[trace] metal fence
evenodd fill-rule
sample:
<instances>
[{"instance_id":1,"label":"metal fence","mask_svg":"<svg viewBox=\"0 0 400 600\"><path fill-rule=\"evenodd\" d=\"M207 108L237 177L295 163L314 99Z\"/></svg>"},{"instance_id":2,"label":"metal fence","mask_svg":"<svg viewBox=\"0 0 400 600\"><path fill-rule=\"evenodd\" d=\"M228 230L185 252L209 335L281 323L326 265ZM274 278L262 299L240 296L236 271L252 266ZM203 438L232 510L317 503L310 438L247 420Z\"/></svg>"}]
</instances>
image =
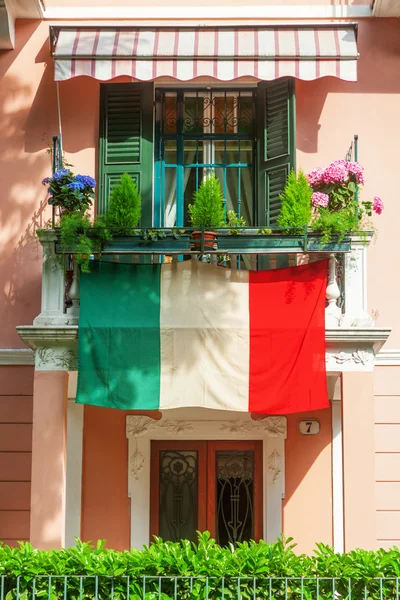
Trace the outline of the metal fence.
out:
<instances>
[{"instance_id":1,"label":"metal fence","mask_svg":"<svg viewBox=\"0 0 400 600\"><path fill-rule=\"evenodd\" d=\"M173 577L169 576L157 577L153 576L139 577L120 575L114 577L97 575L89 576L69 576L56 575L37 576L22 574L19 578L1 576L0 600L82 600L86 599L101 600L192 600L308 600L370 600L399 599L399 586L400 578L390 577L360 579L340 577L333 578L323 577L265 577L261 578L247 577Z\"/></svg>"}]
</instances>

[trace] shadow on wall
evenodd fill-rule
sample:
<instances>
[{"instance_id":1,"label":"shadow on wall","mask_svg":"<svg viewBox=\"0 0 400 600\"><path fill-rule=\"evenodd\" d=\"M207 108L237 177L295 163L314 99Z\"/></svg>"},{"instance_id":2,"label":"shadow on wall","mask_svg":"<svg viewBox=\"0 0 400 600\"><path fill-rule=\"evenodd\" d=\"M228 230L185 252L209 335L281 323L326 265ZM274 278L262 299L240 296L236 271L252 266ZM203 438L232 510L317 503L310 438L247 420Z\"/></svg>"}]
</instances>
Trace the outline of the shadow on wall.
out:
<instances>
[{"instance_id":1,"label":"shadow on wall","mask_svg":"<svg viewBox=\"0 0 400 600\"><path fill-rule=\"evenodd\" d=\"M47 25L36 21L18 20L15 51L0 52L0 180L2 199L0 206L1 238L0 279L0 317L6 325L3 331L2 345L12 347L22 345L15 331L15 325L30 323L39 311L40 270L40 250L34 237L35 229L43 224L50 215L46 208L46 193L40 182L50 172L50 162L43 137L50 139L58 130L56 86L53 79L53 62L50 56ZM360 96L364 94L400 94L400 81L397 76L398 56L394 49L398 47L400 23L397 19L361 21L359 28L359 83L350 83L331 78L326 78L310 82L297 81L297 145L300 152L311 154L318 152L319 121L328 94L355 94ZM60 82L60 90L64 149L77 170L96 175L96 155L98 140L99 82L86 77ZM332 136L341 138L335 145L346 151L353 134L363 127L365 143L374 138L372 133L365 139L365 122L368 117L353 100L349 105L352 132L348 127L332 128ZM340 124L342 103L333 118Z\"/></svg>"},{"instance_id":2,"label":"shadow on wall","mask_svg":"<svg viewBox=\"0 0 400 600\"><path fill-rule=\"evenodd\" d=\"M328 94L400 94L400 80L397 75L399 67L399 58L400 20L394 19L375 19L360 22L358 30L358 45L360 56L358 63L358 82L351 83L330 77L308 82L296 81L297 141L297 149L305 153L318 153L319 122ZM337 127L333 135L348 136L344 140L343 155L350 144L353 134L358 132L369 116L354 101L349 106L349 112L346 118L350 117L354 124L352 131L344 131L340 126L342 115L339 107L336 116Z\"/></svg>"},{"instance_id":3,"label":"shadow on wall","mask_svg":"<svg viewBox=\"0 0 400 600\"><path fill-rule=\"evenodd\" d=\"M22 344L15 330L16 325L28 323L38 314L40 297L41 249L35 237L35 230L45 224L47 200L41 180L48 171L51 163L45 152L46 145L42 135L47 129L54 129L56 112L51 110L52 84L50 73L45 72L43 76L35 69L30 59L37 43L39 22L19 21L16 33L16 50L3 52L0 56L0 138L0 180L2 199L0 206L1 237L0 242L0 319L3 324L1 347L18 347ZM32 112L35 94L40 96L44 103L40 111ZM35 140L33 146L30 140Z\"/></svg>"}]
</instances>

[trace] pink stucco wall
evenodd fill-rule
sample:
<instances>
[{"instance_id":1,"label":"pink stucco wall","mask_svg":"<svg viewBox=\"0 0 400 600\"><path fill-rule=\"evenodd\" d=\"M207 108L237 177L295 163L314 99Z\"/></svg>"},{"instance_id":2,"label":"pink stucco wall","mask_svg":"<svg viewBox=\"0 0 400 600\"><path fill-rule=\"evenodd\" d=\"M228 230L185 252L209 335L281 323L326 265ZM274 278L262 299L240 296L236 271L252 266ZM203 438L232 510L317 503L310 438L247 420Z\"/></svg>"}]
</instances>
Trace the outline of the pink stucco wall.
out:
<instances>
[{"instance_id":1,"label":"pink stucco wall","mask_svg":"<svg viewBox=\"0 0 400 600\"><path fill-rule=\"evenodd\" d=\"M376 524L378 545L387 548L395 545L400 547L400 401L398 368L389 366L376 368L374 385L375 389L375 444L376 448L375 465L377 520Z\"/></svg>"},{"instance_id":2,"label":"pink stucco wall","mask_svg":"<svg viewBox=\"0 0 400 600\"><path fill-rule=\"evenodd\" d=\"M283 532L286 537L292 536L297 544L296 552L311 553L317 541L332 545L332 462L331 453L332 435L331 410L327 409L313 413L304 413L300 415L291 415L287 418L288 434L285 446L285 498L283 504ZM320 421L320 433L316 436L305 436L300 434L298 425L299 420L316 419Z\"/></svg>"},{"instance_id":3,"label":"pink stucco wall","mask_svg":"<svg viewBox=\"0 0 400 600\"><path fill-rule=\"evenodd\" d=\"M400 347L400 320L395 295L380 293L391 274L391 262L386 257L395 255L397 235L397 195L394 177L397 169L397 141L400 135L400 120L396 118L400 94L400 84L398 78L399 56L396 51L400 29L400 22L394 18L359 22L359 83L349 83L330 78L307 82L297 81L297 166L308 170L345 154L354 133L358 133L360 140L360 161L365 165L367 182L363 193L365 198L380 195L385 201L386 211L376 222L379 235L368 251L368 309L378 312L378 324L391 324L394 328L387 347ZM15 324L29 324L39 311L40 291L40 248L32 234L49 217L45 191L39 182L51 170L44 139L58 133L56 91L53 75L53 66L48 50L48 23L19 21L17 25L17 46L15 51L0 53L0 177L3 197L8 201L1 203L0 214L2 229L0 252L0 290L4 298L0 305L0 317L5 324L2 339L2 346L22 345L15 331ZM60 84L61 109L65 151L70 162L81 172L96 174L98 125L99 83L87 78L77 78Z\"/></svg>"},{"instance_id":4,"label":"pink stucco wall","mask_svg":"<svg viewBox=\"0 0 400 600\"><path fill-rule=\"evenodd\" d=\"M378 311L378 324L394 326L387 347L400 348L400 315L395 291L383 293L389 281L393 285L393 269L397 254L398 220L396 179L398 158L400 88L398 43L400 24L397 19L360 21L359 30L359 83L347 83L331 78L309 82L297 82L297 166L307 170L344 155L355 132L360 137L360 160L367 170L364 197L381 196L387 206L384 215L375 221L380 232L368 251L368 310ZM40 182L51 171L45 140L58 133L56 87L53 81L53 67L48 48L48 23L17 21L16 50L0 52L0 179L2 200L0 204L0 320L2 324L1 347L23 346L15 330L15 325L30 324L40 309L41 250L33 234L50 217L45 191ZM86 409L85 421L94 424L85 430L84 484L82 534L85 539L104 536L116 547L127 547L128 501L126 491L126 442L123 432L124 413L113 413L109 420ZM329 473L330 437L324 433L312 450L295 433L295 419L290 418L287 448L287 486L284 513L284 534L296 536L301 549L307 549L310 537L303 529L299 516L303 501L322 475L325 484L318 491L322 508L317 510L312 537L329 543L332 538ZM394 440L400 418L393 400L385 399L399 394L398 369L385 367L385 375L377 374L376 404L377 494L377 539L386 545L392 539L400 539L396 470L400 451ZM65 152L77 171L96 176L98 126L99 82L84 78L60 83L60 96ZM97 530L97 515L107 515L93 493L93 470L97 465L94 450L99 444L94 435L95 429L107 431L111 422L116 433L110 440L112 455L122 461L116 471L108 470L110 477L116 477L118 512L111 528L103 520L101 529ZM323 414L324 432L329 432L329 413ZM300 478L298 472L299 463L305 476ZM15 532L9 537L26 535ZM391 389L386 395L381 389Z\"/></svg>"},{"instance_id":5,"label":"pink stucco wall","mask_svg":"<svg viewBox=\"0 0 400 600\"><path fill-rule=\"evenodd\" d=\"M1 366L0 371L0 541L14 546L20 540L25 541L29 540L30 513L31 463L32 441L32 407L33 367L23 366Z\"/></svg>"}]
</instances>

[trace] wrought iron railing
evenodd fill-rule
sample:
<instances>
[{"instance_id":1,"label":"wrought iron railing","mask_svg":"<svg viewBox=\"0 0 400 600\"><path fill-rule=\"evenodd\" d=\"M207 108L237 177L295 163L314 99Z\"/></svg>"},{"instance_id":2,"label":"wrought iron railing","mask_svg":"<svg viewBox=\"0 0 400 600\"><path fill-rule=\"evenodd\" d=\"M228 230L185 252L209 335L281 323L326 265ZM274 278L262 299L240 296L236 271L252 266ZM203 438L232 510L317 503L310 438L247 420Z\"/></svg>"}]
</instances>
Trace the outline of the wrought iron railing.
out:
<instances>
[{"instance_id":1,"label":"wrought iron railing","mask_svg":"<svg viewBox=\"0 0 400 600\"><path fill-rule=\"evenodd\" d=\"M38 575L33 577L26 573L17 578L2 576L0 584L0 600L87 600L212 600L373 600L399 600L400 577L367 577L363 578L327 577L224 577L156 576L138 577L123 575L113 577L97 575L85 576Z\"/></svg>"},{"instance_id":2,"label":"wrought iron railing","mask_svg":"<svg viewBox=\"0 0 400 600\"><path fill-rule=\"evenodd\" d=\"M191 254L222 254L226 253L247 254L273 254L320 253L345 253L351 251L351 237L347 236L341 240L332 238L329 242L324 242L322 236L308 227L298 228L295 234L278 226L272 225L267 227L235 227L233 231L228 228L215 229L209 229L189 227L181 228L126 228L123 236L111 230L112 240L103 242L101 254L152 254L156 255ZM80 252L72 246L65 249L57 243L56 252L60 254L75 254ZM88 234L95 239L100 239L102 234L100 229L93 227ZM210 241L209 236L209 230L215 231L215 239Z\"/></svg>"}]
</instances>

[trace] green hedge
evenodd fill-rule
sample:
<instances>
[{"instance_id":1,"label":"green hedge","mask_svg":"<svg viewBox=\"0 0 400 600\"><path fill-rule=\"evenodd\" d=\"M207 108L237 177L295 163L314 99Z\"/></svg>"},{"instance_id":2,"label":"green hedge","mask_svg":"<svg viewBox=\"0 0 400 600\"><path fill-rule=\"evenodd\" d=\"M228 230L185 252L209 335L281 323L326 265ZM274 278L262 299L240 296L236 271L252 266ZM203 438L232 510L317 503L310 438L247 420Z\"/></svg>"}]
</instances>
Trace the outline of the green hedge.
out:
<instances>
[{"instance_id":1,"label":"green hedge","mask_svg":"<svg viewBox=\"0 0 400 600\"><path fill-rule=\"evenodd\" d=\"M237 548L220 548L207 532L200 535L198 545L185 541L178 543L164 542L159 539L144 549L121 552L106 549L102 541L95 546L78 541L76 547L55 551L37 551L28 543L21 543L19 548L0 546L0 571L1 581L0 598L8 600L37 598L60 599L124 599L166 600L170 598L213 600L286 600L295 598L300 600L353 598L362 600L391 598L399 600L400 549L370 551L358 550L339 555L326 545L318 544L314 553L310 556L295 554L292 539L280 539L276 543L254 542L238 544Z\"/></svg>"}]
</instances>

